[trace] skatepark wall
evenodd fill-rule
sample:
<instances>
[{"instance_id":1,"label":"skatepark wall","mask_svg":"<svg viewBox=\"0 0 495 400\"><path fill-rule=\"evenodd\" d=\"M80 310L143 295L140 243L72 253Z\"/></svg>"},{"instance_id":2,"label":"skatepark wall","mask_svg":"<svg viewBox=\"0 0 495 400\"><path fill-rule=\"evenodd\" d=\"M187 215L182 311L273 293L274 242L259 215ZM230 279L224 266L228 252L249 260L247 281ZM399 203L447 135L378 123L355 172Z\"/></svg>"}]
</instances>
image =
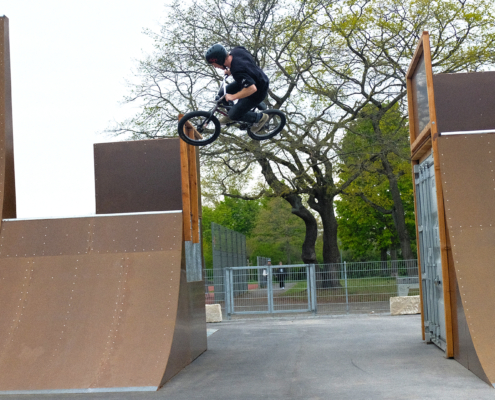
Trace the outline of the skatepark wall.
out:
<instances>
[{"instance_id":1,"label":"skatepark wall","mask_svg":"<svg viewBox=\"0 0 495 400\"><path fill-rule=\"evenodd\" d=\"M427 236L427 224L423 214L426 204L425 197L417 190L421 188L418 178L430 175L431 186L427 190L437 219L430 234L438 240L441 256L438 260L441 272L431 279L426 272L432 267L434 248L425 244L418 246L418 257L420 265L423 339L440 347L448 358L452 357L487 383L495 386L495 348L494 344L495 320L495 302L493 256L495 245L495 177L494 173L495 155L495 96L492 89L495 84L495 72L485 72L432 75L429 35L424 32L410 66L407 77L411 146L411 156L416 182L415 201L418 241ZM441 293L432 305L430 296L433 292Z\"/></svg>"},{"instance_id":2,"label":"skatepark wall","mask_svg":"<svg viewBox=\"0 0 495 400\"><path fill-rule=\"evenodd\" d=\"M71 393L118 391L154 391L206 350L206 327L201 263L199 183L196 151L176 139L95 144L95 175L97 214L88 217L44 219L15 219L14 163L8 44L8 19L4 16L0 21L0 102L0 191L1 199L0 256L0 303L2 307L0 326L0 394Z\"/></svg>"}]
</instances>

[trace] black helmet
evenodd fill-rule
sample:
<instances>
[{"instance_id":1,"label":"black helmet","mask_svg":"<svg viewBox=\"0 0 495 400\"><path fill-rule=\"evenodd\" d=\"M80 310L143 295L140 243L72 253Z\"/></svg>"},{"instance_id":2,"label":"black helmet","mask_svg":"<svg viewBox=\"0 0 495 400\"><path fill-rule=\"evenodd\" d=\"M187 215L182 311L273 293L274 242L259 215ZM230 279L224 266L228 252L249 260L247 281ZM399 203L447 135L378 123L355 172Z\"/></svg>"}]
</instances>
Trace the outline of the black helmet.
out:
<instances>
[{"instance_id":1,"label":"black helmet","mask_svg":"<svg viewBox=\"0 0 495 400\"><path fill-rule=\"evenodd\" d=\"M208 63L210 64L215 63L220 65L224 65L225 59L226 59L228 54L226 49L220 44L215 44L209 48L205 54L205 58Z\"/></svg>"}]
</instances>

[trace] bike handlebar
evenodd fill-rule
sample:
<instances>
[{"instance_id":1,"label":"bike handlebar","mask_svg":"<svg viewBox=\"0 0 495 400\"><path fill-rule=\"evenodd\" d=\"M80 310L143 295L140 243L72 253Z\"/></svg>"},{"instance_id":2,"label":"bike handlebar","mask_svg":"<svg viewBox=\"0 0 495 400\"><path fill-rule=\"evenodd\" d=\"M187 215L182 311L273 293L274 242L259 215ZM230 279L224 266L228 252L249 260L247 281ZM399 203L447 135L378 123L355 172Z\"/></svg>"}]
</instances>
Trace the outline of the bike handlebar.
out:
<instances>
[{"instance_id":1,"label":"bike handlebar","mask_svg":"<svg viewBox=\"0 0 495 400\"><path fill-rule=\"evenodd\" d=\"M226 81L229 75L224 75L224 76L222 84L223 89L224 93L220 98L216 99L217 104L218 103L222 101L226 96L227 92L226 91Z\"/></svg>"}]
</instances>

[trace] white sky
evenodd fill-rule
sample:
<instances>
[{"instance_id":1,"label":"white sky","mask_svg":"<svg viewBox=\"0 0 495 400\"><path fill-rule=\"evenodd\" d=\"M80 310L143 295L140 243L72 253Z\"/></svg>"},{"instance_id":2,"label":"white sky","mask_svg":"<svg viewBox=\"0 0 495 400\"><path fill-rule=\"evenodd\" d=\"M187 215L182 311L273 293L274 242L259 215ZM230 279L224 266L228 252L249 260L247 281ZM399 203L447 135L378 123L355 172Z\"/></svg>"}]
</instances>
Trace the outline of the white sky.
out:
<instances>
[{"instance_id":1,"label":"white sky","mask_svg":"<svg viewBox=\"0 0 495 400\"><path fill-rule=\"evenodd\" d=\"M157 31L166 14L165 0L0 0L0 14L9 17L13 108L14 141L17 206L17 218L60 217L90 215L95 213L93 143L123 140L106 136L101 133L116 120L120 121L135 114L132 106L122 106L121 101L128 91L124 80L132 78L132 71L144 54L151 51L152 41L142 33L144 27Z\"/></svg>"}]
</instances>

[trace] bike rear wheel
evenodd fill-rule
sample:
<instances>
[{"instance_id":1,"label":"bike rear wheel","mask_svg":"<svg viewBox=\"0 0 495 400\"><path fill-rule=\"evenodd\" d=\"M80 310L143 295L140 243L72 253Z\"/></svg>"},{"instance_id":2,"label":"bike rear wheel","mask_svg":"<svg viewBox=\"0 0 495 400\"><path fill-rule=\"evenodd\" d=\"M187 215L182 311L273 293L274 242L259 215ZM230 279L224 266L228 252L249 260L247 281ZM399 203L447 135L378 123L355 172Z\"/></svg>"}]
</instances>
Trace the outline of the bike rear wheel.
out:
<instances>
[{"instance_id":1,"label":"bike rear wheel","mask_svg":"<svg viewBox=\"0 0 495 400\"><path fill-rule=\"evenodd\" d=\"M186 114L181 118L178 124L178 133L181 139L187 143L194 146L201 146L209 144L216 140L220 133L221 128L219 120L209 112L205 111L194 111Z\"/></svg>"},{"instance_id":2,"label":"bike rear wheel","mask_svg":"<svg viewBox=\"0 0 495 400\"><path fill-rule=\"evenodd\" d=\"M272 109L261 112L269 115L269 119L262 129L255 133L248 129L247 133L252 139L257 140L264 140L269 139L273 137L279 133L284 127L286 123L286 119L285 115L282 111L275 109Z\"/></svg>"}]
</instances>

